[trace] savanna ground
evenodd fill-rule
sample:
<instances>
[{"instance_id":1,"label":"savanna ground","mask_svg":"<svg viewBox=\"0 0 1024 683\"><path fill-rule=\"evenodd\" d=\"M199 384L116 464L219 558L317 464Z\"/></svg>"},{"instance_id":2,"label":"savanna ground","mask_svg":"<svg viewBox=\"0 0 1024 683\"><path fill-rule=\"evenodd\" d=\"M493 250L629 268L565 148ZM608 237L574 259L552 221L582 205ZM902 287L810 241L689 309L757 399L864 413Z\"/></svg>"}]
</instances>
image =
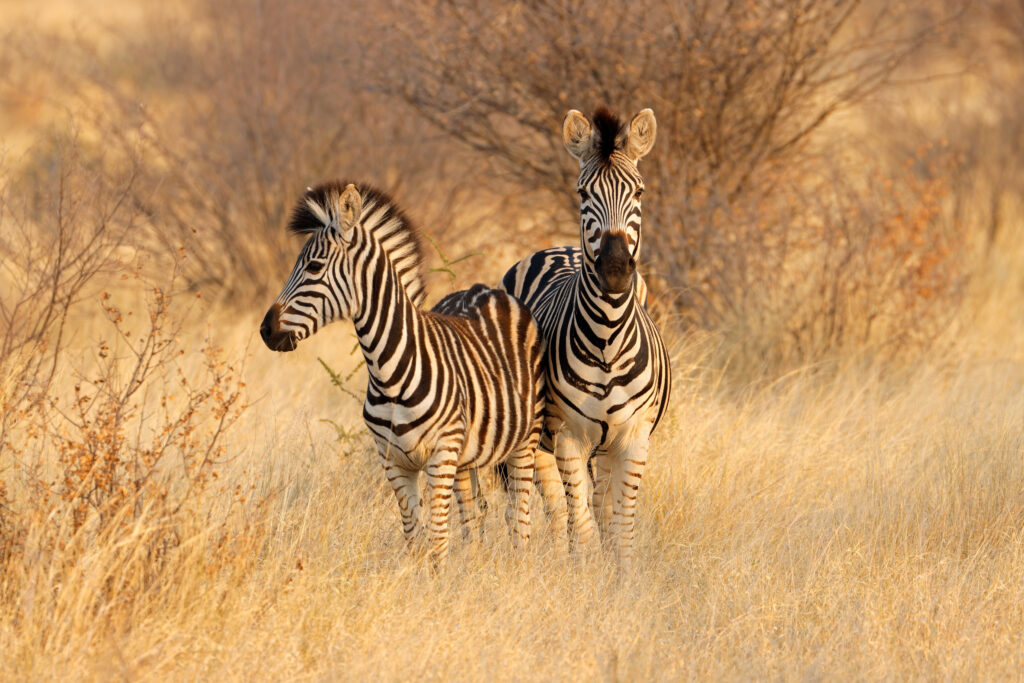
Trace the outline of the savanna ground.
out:
<instances>
[{"instance_id":1,"label":"savanna ground","mask_svg":"<svg viewBox=\"0 0 1024 683\"><path fill-rule=\"evenodd\" d=\"M1024 5L1015 0L968 3L799 2L739 3L654 0L594 7L575 2L367 4L340 2L49 2L0 2L0 402L0 673L5 678L441 678L480 679L1016 678L1024 667L1024 208L1024 127ZM256 330L300 246L282 230L289 206L306 186L334 176L366 180L390 190L434 242L429 302L478 280L494 283L509 264L535 249L576 240L573 162L561 147L559 123L568 107L590 110L604 102L628 116L649 105L659 117L658 142L640 167L646 178L643 268L675 366L671 411L655 436L640 498L637 568L621 573L604 557L566 558L539 515L532 547L512 554L494 492L483 540L456 543L450 561L434 574L405 554L396 507L360 421L362 375L348 324L337 324L285 356L264 349Z\"/></svg>"}]
</instances>

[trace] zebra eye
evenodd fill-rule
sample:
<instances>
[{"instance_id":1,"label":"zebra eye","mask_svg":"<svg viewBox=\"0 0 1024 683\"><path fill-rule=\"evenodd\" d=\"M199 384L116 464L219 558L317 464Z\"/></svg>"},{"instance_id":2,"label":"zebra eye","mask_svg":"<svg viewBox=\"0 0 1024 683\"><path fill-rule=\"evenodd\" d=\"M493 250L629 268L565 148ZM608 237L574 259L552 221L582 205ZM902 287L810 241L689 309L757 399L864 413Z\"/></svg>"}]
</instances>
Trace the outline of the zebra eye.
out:
<instances>
[{"instance_id":1,"label":"zebra eye","mask_svg":"<svg viewBox=\"0 0 1024 683\"><path fill-rule=\"evenodd\" d=\"M585 201L589 199L589 195L585 189L581 188L577 190L581 198L581 200Z\"/></svg>"},{"instance_id":2,"label":"zebra eye","mask_svg":"<svg viewBox=\"0 0 1024 683\"><path fill-rule=\"evenodd\" d=\"M305 271L311 274L317 274L323 269L324 265L323 261L309 261L305 267Z\"/></svg>"},{"instance_id":3,"label":"zebra eye","mask_svg":"<svg viewBox=\"0 0 1024 683\"><path fill-rule=\"evenodd\" d=\"M639 200L644 191L644 187L638 187L635 192L634 197L634 199Z\"/></svg>"}]
</instances>

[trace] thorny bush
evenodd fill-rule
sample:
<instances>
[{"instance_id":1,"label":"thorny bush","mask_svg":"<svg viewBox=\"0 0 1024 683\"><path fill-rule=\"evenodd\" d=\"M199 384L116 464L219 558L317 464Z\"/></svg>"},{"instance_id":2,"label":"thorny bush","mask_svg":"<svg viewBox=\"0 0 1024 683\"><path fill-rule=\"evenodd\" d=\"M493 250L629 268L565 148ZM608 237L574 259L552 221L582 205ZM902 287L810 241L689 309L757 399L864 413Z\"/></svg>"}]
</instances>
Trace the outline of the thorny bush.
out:
<instances>
[{"instance_id":1,"label":"thorny bush","mask_svg":"<svg viewBox=\"0 0 1024 683\"><path fill-rule=\"evenodd\" d=\"M12 449L15 474L23 477L33 497L5 503L3 532L7 563L15 562L28 541L35 561L58 563L57 573L71 571L86 548L98 540L131 539L132 555L142 562L137 576L147 581L160 574L169 553L202 520L205 490L219 477L217 469L225 460L224 436L246 408L237 367L224 360L224 352L207 341L201 350L202 366L198 372L186 365L195 363L180 346L180 325L171 314L172 296L162 288L152 288L141 330L106 292L100 298L113 338L98 342L94 368L72 372L73 384L69 393L51 392L25 424L21 447Z\"/></svg>"}]
</instances>

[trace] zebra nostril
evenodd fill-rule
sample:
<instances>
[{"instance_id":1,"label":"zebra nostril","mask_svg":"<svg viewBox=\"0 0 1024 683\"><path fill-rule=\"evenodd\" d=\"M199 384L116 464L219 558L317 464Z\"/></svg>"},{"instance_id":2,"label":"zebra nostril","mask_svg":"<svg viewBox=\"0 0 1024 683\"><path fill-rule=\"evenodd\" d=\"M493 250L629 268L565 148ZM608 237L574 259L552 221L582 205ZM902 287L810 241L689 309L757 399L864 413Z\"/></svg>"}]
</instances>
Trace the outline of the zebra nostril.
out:
<instances>
[{"instance_id":1,"label":"zebra nostril","mask_svg":"<svg viewBox=\"0 0 1024 683\"><path fill-rule=\"evenodd\" d=\"M273 334L277 318L276 312L276 308L272 307L265 316L260 326L259 330L261 337L265 343L269 345L271 337Z\"/></svg>"}]
</instances>

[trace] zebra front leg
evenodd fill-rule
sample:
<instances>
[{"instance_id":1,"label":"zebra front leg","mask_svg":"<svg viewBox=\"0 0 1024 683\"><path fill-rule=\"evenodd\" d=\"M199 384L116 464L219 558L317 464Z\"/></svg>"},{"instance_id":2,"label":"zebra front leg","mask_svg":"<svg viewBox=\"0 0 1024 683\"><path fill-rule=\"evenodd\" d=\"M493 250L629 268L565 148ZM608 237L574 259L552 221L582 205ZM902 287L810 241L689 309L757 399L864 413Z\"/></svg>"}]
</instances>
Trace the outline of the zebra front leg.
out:
<instances>
[{"instance_id":1,"label":"zebra front leg","mask_svg":"<svg viewBox=\"0 0 1024 683\"><path fill-rule=\"evenodd\" d=\"M388 459L382 451L381 457L386 477L394 492L399 508L402 519L404 538L412 546L422 533L418 478L418 471L401 468Z\"/></svg>"},{"instance_id":2,"label":"zebra front leg","mask_svg":"<svg viewBox=\"0 0 1024 683\"><path fill-rule=\"evenodd\" d=\"M565 492L567 509L569 543L571 549L592 547L596 539L596 528L589 507L589 478L586 468L586 462L589 450L580 439L563 428L555 434L554 444L555 456Z\"/></svg>"},{"instance_id":3,"label":"zebra front leg","mask_svg":"<svg viewBox=\"0 0 1024 683\"><path fill-rule=\"evenodd\" d=\"M528 443L514 451L507 461L509 473L508 489L509 503L506 512L506 519L509 523L513 547L520 548L526 545L530 538L531 523L530 510L530 497L532 488L537 438L531 437Z\"/></svg>"},{"instance_id":4,"label":"zebra front leg","mask_svg":"<svg viewBox=\"0 0 1024 683\"><path fill-rule=\"evenodd\" d=\"M457 453L461 450L462 440L448 439L440 442L436 445L426 465L427 485L427 497L429 512L427 526L428 555L435 561L442 559L447 556L449 545L449 522L453 492L457 471Z\"/></svg>"},{"instance_id":5,"label":"zebra front leg","mask_svg":"<svg viewBox=\"0 0 1024 683\"><path fill-rule=\"evenodd\" d=\"M545 513L549 521L549 526L563 536L567 533L567 509L565 492L554 454L537 448L534 467L534 481L542 497L544 503Z\"/></svg>"},{"instance_id":6,"label":"zebra front leg","mask_svg":"<svg viewBox=\"0 0 1024 683\"><path fill-rule=\"evenodd\" d=\"M464 538L471 538L474 534L479 535L482 530L482 521L483 517L472 484L472 470L468 468L457 471L454 482L454 489L460 515L460 524Z\"/></svg>"},{"instance_id":7,"label":"zebra front leg","mask_svg":"<svg viewBox=\"0 0 1024 683\"><path fill-rule=\"evenodd\" d=\"M603 540L607 537L612 514L612 499L610 495L611 466L605 449L597 449L592 456L592 472L594 485L591 508Z\"/></svg>"},{"instance_id":8,"label":"zebra front leg","mask_svg":"<svg viewBox=\"0 0 1024 683\"><path fill-rule=\"evenodd\" d=\"M635 512L640 484L647 458L651 425L645 423L641 432L613 456L611 477L612 509L612 516L609 528L615 547L620 568L628 568L632 563L634 555L634 526Z\"/></svg>"}]
</instances>

